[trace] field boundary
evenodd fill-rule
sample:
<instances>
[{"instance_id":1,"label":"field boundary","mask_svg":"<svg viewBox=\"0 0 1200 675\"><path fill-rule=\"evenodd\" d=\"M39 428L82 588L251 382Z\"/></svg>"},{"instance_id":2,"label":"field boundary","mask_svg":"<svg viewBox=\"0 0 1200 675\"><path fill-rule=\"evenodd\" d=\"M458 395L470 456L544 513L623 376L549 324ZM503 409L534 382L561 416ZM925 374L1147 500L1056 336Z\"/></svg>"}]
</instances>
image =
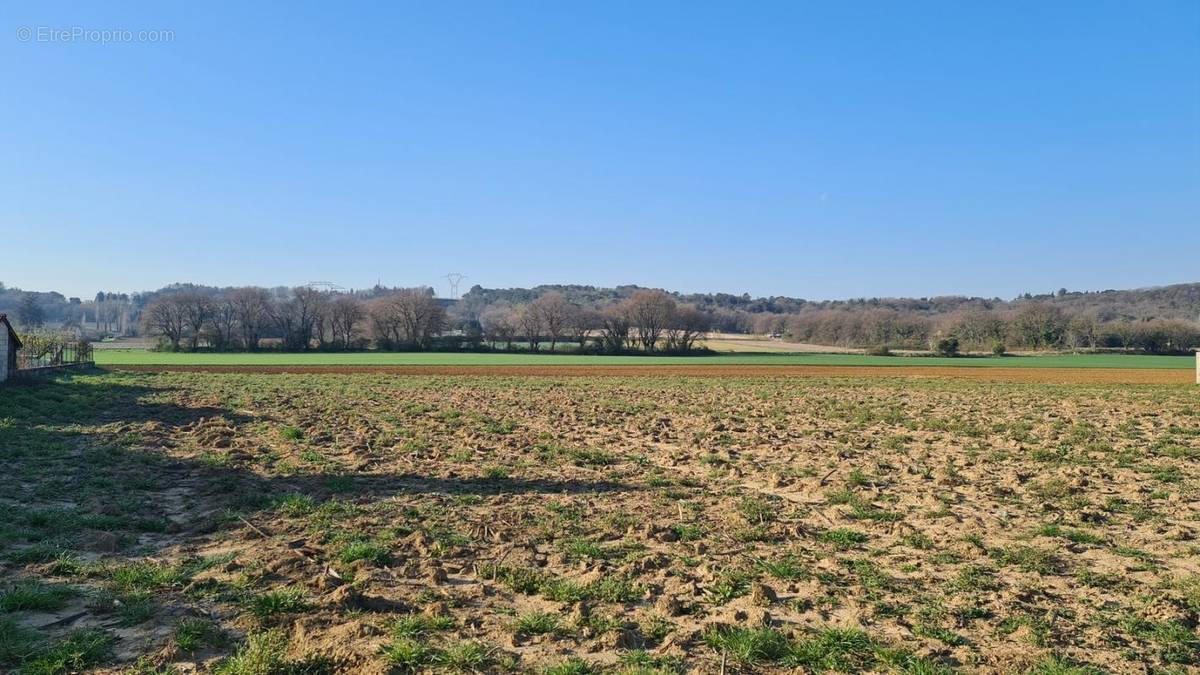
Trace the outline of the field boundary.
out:
<instances>
[{"instance_id":1,"label":"field boundary","mask_svg":"<svg viewBox=\"0 0 1200 675\"><path fill-rule=\"evenodd\" d=\"M649 365L641 366L597 364L591 365L359 365L189 365L112 364L103 367L111 370L138 372L277 374L365 374L409 376L530 377L713 377L736 378L864 378L879 377L925 379L957 379L983 381L1070 384L1187 384L1192 382L1192 371L1169 369L1058 368L1028 368L928 366L750 365Z\"/></svg>"},{"instance_id":2,"label":"field boundary","mask_svg":"<svg viewBox=\"0 0 1200 675\"><path fill-rule=\"evenodd\" d=\"M199 352L194 353L102 350L97 355L98 365L229 366L351 366L369 367L384 366L529 366L533 367L594 366L797 366L894 367L917 368L943 367L964 368L1089 368L1193 370L1192 358L1187 356L1127 355L1088 355L1066 354L1003 357L985 356L942 357L895 356L886 357L852 354L812 354L748 353L699 356L631 355L584 355L470 352L319 352L285 353L277 352L231 353Z\"/></svg>"}]
</instances>

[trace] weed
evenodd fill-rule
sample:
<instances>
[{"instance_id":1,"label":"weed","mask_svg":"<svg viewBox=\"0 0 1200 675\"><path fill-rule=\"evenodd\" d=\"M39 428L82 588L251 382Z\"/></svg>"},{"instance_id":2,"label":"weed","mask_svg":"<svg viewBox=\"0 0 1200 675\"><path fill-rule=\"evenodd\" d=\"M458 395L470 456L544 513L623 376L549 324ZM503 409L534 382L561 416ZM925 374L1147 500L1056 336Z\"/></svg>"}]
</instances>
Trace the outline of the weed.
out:
<instances>
[{"instance_id":1,"label":"weed","mask_svg":"<svg viewBox=\"0 0 1200 675\"><path fill-rule=\"evenodd\" d=\"M394 621L390 627L390 632L394 637L403 638L412 638L436 631L447 630L454 627L455 623L452 617L444 616L432 617L414 614Z\"/></svg>"},{"instance_id":2,"label":"weed","mask_svg":"<svg viewBox=\"0 0 1200 675\"><path fill-rule=\"evenodd\" d=\"M387 547L374 543L360 540L350 542L343 547L338 555L338 560L345 564L363 560L378 565L386 564L390 555Z\"/></svg>"},{"instance_id":3,"label":"weed","mask_svg":"<svg viewBox=\"0 0 1200 675\"><path fill-rule=\"evenodd\" d=\"M457 672L481 672L493 663L492 650L482 643L471 641L448 646L435 656L434 662L439 666Z\"/></svg>"},{"instance_id":4,"label":"weed","mask_svg":"<svg viewBox=\"0 0 1200 675\"><path fill-rule=\"evenodd\" d=\"M1057 555L1050 551L1032 546L1017 545L1011 547L998 549L988 552L1002 565L1016 565L1023 571L1047 575L1060 573L1065 564Z\"/></svg>"},{"instance_id":5,"label":"weed","mask_svg":"<svg viewBox=\"0 0 1200 675\"><path fill-rule=\"evenodd\" d=\"M780 662L792 654L792 642L787 636L775 629L766 626L755 628L736 626L717 626L706 631L701 638L705 645L719 653L726 654L736 662L746 665L755 665Z\"/></svg>"},{"instance_id":6,"label":"weed","mask_svg":"<svg viewBox=\"0 0 1200 675\"><path fill-rule=\"evenodd\" d=\"M414 638L400 637L392 640L384 645L381 650L384 659L398 671L404 673L415 673L421 671L424 666L434 663L438 652Z\"/></svg>"},{"instance_id":7,"label":"weed","mask_svg":"<svg viewBox=\"0 0 1200 675\"><path fill-rule=\"evenodd\" d=\"M573 657L559 664L544 669L540 671L541 675L600 675L601 670L597 667L588 662L576 657Z\"/></svg>"},{"instance_id":8,"label":"weed","mask_svg":"<svg viewBox=\"0 0 1200 675\"><path fill-rule=\"evenodd\" d=\"M881 646L864 631L856 628L829 628L819 629L815 634L797 642L793 648L788 662L794 665L800 665L817 670L835 670L843 672L856 672L868 670L878 662L877 652Z\"/></svg>"},{"instance_id":9,"label":"weed","mask_svg":"<svg viewBox=\"0 0 1200 675\"><path fill-rule=\"evenodd\" d=\"M176 644L183 652L193 652L205 647L221 645L224 641L224 634L217 624L208 619L192 618L183 620L176 624L173 635Z\"/></svg>"},{"instance_id":10,"label":"weed","mask_svg":"<svg viewBox=\"0 0 1200 675\"><path fill-rule=\"evenodd\" d=\"M559 618L555 615L544 612L530 612L519 616L513 626L514 633L522 635L536 635L552 633L559 629Z\"/></svg>"},{"instance_id":11,"label":"weed","mask_svg":"<svg viewBox=\"0 0 1200 675\"><path fill-rule=\"evenodd\" d=\"M70 586L55 584L48 584L38 581L22 581L0 593L0 611L6 612L25 611L52 611L60 609L65 605L68 599L76 595L78 591Z\"/></svg>"},{"instance_id":12,"label":"weed","mask_svg":"<svg viewBox=\"0 0 1200 675\"><path fill-rule=\"evenodd\" d=\"M248 610L260 620L266 620L280 614L304 611L309 607L303 590L299 588L285 588L277 591L270 591L250 596L247 603Z\"/></svg>"},{"instance_id":13,"label":"weed","mask_svg":"<svg viewBox=\"0 0 1200 675\"><path fill-rule=\"evenodd\" d=\"M333 670L332 664L322 658L314 657L298 661L290 660L286 657L288 642L286 637L280 629L251 634L234 655L223 660L213 670L213 675L321 675L332 674Z\"/></svg>"},{"instance_id":14,"label":"weed","mask_svg":"<svg viewBox=\"0 0 1200 675\"><path fill-rule=\"evenodd\" d=\"M806 567L800 559L794 556L788 555L774 560L759 560L756 565L769 575L778 579L791 581L806 578L808 574Z\"/></svg>"},{"instance_id":15,"label":"weed","mask_svg":"<svg viewBox=\"0 0 1200 675\"><path fill-rule=\"evenodd\" d=\"M32 658L23 665L21 672L26 675L54 675L86 671L108 660L112 655L112 647L115 641L112 635L100 629L81 629L72 632Z\"/></svg>"},{"instance_id":16,"label":"weed","mask_svg":"<svg viewBox=\"0 0 1200 675\"><path fill-rule=\"evenodd\" d=\"M819 537L820 541L831 544L837 548L843 550L854 548L864 543L868 540L868 536L864 533L854 530L842 528L835 528L823 532Z\"/></svg>"},{"instance_id":17,"label":"weed","mask_svg":"<svg viewBox=\"0 0 1200 675\"><path fill-rule=\"evenodd\" d=\"M285 426L280 430L280 434L284 439L296 441L303 439L305 435L302 429L294 426Z\"/></svg>"}]
</instances>

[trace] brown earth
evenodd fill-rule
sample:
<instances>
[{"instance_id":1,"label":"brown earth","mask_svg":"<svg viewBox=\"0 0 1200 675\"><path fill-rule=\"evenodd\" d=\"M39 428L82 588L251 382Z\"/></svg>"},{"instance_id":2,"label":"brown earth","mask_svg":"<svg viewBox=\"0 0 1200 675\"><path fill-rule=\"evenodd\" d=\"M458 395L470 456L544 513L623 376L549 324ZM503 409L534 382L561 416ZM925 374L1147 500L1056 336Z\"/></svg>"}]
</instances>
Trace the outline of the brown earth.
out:
<instances>
[{"instance_id":1,"label":"brown earth","mask_svg":"<svg viewBox=\"0 0 1200 675\"><path fill-rule=\"evenodd\" d=\"M142 372L281 374L381 374L405 376L549 377L702 377L733 378L891 378L918 379L941 378L981 381L1062 384L1186 384L1194 382L1194 374L1188 370L1154 369L963 367L885 366L813 366L677 365L615 366L604 365L504 366L375 366L322 366L300 365L257 366L159 365L120 365L106 367L113 370Z\"/></svg>"},{"instance_id":2,"label":"brown earth","mask_svg":"<svg viewBox=\"0 0 1200 675\"><path fill-rule=\"evenodd\" d=\"M995 370L954 368L947 379L906 369L765 368L773 377L748 377L746 367L702 367L703 378L683 377L692 367L591 367L569 377L517 377L537 368L441 368L432 376L397 376L395 367L302 374L113 372L6 390L0 405L0 513L0 587L26 580L85 589L51 614L17 609L0 616L56 639L83 628L110 635L114 651L87 671L120 674L141 659L142 672L210 673L248 643L285 649L267 669L222 672L321 673L446 672L456 654L460 672L637 675L845 672L898 673L1191 673L1200 659L1200 387L1085 384L1068 387L959 378ZM209 625L213 635L187 647L180 637L184 625ZM778 376L793 369L834 378ZM481 658L465 666L462 655L477 648Z\"/></svg>"}]
</instances>

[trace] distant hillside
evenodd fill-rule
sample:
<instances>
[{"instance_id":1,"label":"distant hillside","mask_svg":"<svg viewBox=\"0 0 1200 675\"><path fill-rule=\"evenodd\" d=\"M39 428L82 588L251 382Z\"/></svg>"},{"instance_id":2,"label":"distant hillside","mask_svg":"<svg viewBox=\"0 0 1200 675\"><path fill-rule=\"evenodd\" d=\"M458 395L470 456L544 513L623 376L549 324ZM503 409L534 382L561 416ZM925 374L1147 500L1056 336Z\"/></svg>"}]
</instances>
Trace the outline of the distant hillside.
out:
<instances>
[{"instance_id":1,"label":"distant hillside","mask_svg":"<svg viewBox=\"0 0 1200 675\"><path fill-rule=\"evenodd\" d=\"M693 304L704 310L726 310L755 314L786 314L817 310L863 311L873 309L886 309L929 316L972 310L998 310L1016 308L1029 303L1048 303L1074 313L1091 313L1101 322L1121 320L1156 319L1197 320L1200 316L1200 282L1129 290L1079 291L1060 290L1056 293L1028 294L1009 300L963 296L939 296L924 298L894 298L882 297L816 301L784 296L753 297L748 294L713 293L671 294L679 301ZM609 288L581 285L541 285L530 288L490 289L475 285L462 298L462 303L484 306L500 303L523 304L552 291L560 293L570 301L584 306L601 304L627 298L642 287L632 285Z\"/></svg>"}]
</instances>

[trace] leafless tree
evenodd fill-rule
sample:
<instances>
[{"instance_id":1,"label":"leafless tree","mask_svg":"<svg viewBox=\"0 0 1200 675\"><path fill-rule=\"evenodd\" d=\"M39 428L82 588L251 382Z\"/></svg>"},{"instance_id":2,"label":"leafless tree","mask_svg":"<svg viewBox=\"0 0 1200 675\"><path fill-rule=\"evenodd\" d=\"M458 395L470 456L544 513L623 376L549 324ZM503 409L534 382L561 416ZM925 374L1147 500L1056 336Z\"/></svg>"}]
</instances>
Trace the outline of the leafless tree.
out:
<instances>
[{"instance_id":1,"label":"leafless tree","mask_svg":"<svg viewBox=\"0 0 1200 675\"><path fill-rule=\"evenodd\" d=\"M373 301L368 308L377 343L386 348L419 349L428 347L432 338L445 329L446 312L433 296L430 289L406 289Z\"/></svg>"},{"instance_id":2,"label":"leafless tree","mask_svg":"<svg viewBox=\"0 0 1200 675\"><path fill-rule=\"evenodd\" d=\"M429 289L410 290L403 291L397 295L398 306L405 331L404 336L409 343L418 348L426 348L430 340L444 329L446 321L446 314Z\"/></svg>"},{"instance_id":3,"label":"leafless tree","mask_svg":"<svg viewBox=\"0 0 1200 675\"><path fill-rule=\"evenodd\" d=\"M480 324L486 338L494 348L501 342L505 343L507 349L511 349L513 340L517 330L514 314L510 307L504 306L491 306L480 315Z\"/></svg>"},{"instance_id":4,"label":"leafless tree","mask_svg":"<svg viewBox=\"0 0 1200 675\"><path fill-rule=\"evenodd\" d=\"M143 322L148 333L165 338L170 344L172 350L179 350L186 328L186 321L182 307L175 296L164 296L156 299L146 308L142 315Z\"/></svg>"},{"instance_id":5,"label":"leafless tree","mask_svg":"<svg viewBox=\"0 0 1200 675\"><path fill-rule=\"evenodd\" d=\"M313 340L317 333L317 325L324 321L324 313L328 304L328 296L323 292L305 287L297 287L291 291L290 297L278 300L271 306L271 316L282 336L286 348L294 351L307 350L311 348Z\"/></svg>"},{"instance_id":6,"label":"leafless tree","mask_svg":"<svg viewBox=\"0 0 1200 675\"><path fill-rule=\"evenodd\" d=\"M628 302L621 302L608 307L600 311L600 339L603 350L609 353L620 353L624 351L629 341L631 325Z\"/></svg>"},{"instance_id":7,"label":"leafless tree","mask_svg":"<svg viewBox=\"0 0 1200 675\"><path fill-rule=\"evenodd\" d=\"M195 351L198 347L200 339L214 311L213 301L205 294L188 292L176 295L174 299L178 304L182 313L186 336L190 350Z\"/></svg>"},{"instance_id":8,"label":"leafless tree","mask_svg":"<svg viewBox=\"0 0 1200 675\"><path fill-rule=\"evenodd\" d=\"M526 304L517 308L516 313L516 320L522 331L527 339L529 346L529 351L534 352L538 351L538 346L540 342L541 332L543 328L543 318L540 312L531 304Z\"/></svg>"},{"instance_id":9,"label":"leafless tree","mask_svg":"<svg viewBox=\"0 0 1200 675\"><path fill-rule=\"evenodd\" d=\"M600 329L603 324L603 318L600 311L588 308L578 308L572 315L568 327L569 334L572 340L578 343L580 349L586 348L589 335L594 330Z\"/></svg>"},{"instance_id":10,"label":"leafless tree","mask_svg":"<svg viewBox=\"0 0 1200 675\"><path fill-rule=\"evenodd\" d=\"M396 349L401 342L399 320L396 312L392 311L392 303L390 297L378 297L369 301L366 306L367 315L370 322L372 336L377 346L382 349Z\"/></svg>"},{"instance_id":11,"label":"leafless tree","mask_svg":"<svg viewBox=\"0 0 1200 675\"><path fill-rule=\"evenodd\" d=\"M550 339L551 352L555 351L557 343L569 328L572 316L578 309L569 303L560 293L552 292L538 297L531 305L531 309L539 315L541 326Z\"/></svg>"},{"instance_id":12,"label":"leafless tree","mask_svg":"<svg viewBox=\"0 0 1200 675\"><path fill-rule=\"evenodd\" d=\"M754 317L753 322L753 332L760 335L772 335L781 334L786 331L786 322L788 317L783 314L761 314Z\"/></svg>"},{"instance_id":13,"label":"leafless tree","mask_svg":"<svg viewBox=\"0 0 1200 675\"><path fill-rule=\"evenodd\" d=\"M1069 348L1073 350L1084 348L1092 348L1096 346L1097 338L1097 323L1095 317L1089 314L1076 314L1069 319L1065 335L1065 340Z\"/></svg>"},{"instance_id":14,"label":"leafless tree","mask_svg":"<svg viewBox=\"0 0 1200 675\"><path fill-rule=\"evenodd\" d=\"M1067 328L1068 320L1062 309L1047 303L1037 303L1024 306L1017 311L1009 323L1009 331L1019 345L1039 349L1056 347L1060 345Z\"/></svg>"},{"instance_id":15,"label":"leafless tree","mask_svg":"<svg viewBox=\"0 0 1200 675\"><path fill-rule=\"evenodd\" d=\"M709 323L708 316L692 305L683 305L675 308L667 324L666 331L666 340L667 350L679 353L686 353L692 350L697 340L707 331Z\"/></svg>"},{"instance_id":16,"label":"leafless tree","mask_svg":"<svg viewBox=\"0 0 1200 675\"><path fill-rule=\"evenodd\" d=\"M342 349L352 349L359 334L359 327L365 316L362 305L353 295L342 295L336 296L329 306L328 316L334 343Z\"/></svg>"},{"instance_id":17,"label":"leafless tree","mask_svg":"<svg viewBox=\"0 0 1200 675\"><path fill-rule=\"evenodd\" d=\"M265 289L254 287L245 287L233 290L230 294L228 300L232 307L243 348L249 351L256 351L264 329L271 319L271 296Z\"/></svg>"},{"instance_id":18,"label":"leafless tree","mask_svg":"<svg viewBox=\"0 0 1200 675\"><path fill-rule=\"evenodd\" d=\"M219 351L227 351L232 344L234 335L237 330L237 314L236 309L231 299L227 297L217 298L213 303L212 318L210 322L211 330L210 340L213 348Z\"/></svg>"},{"instance_id":19,"label":"leafless tree","mask_svg":"<svg viewBox=\"0 0 1200 675\"><path fill-rule=\"evenodd\" d=\"M955 334L966 347L980 349L991 349L998 344L1003 344L1005 337L1005 325L1003 319L993 311L987 310L972 310L952 318L948 332Z\"/></svg>"},{"instance_id":20,"label":"leafless tree","mask_svg":"<svg viewBox=\"0 0 1200 675\"><path fill-rule=\"evenodd\" d=\"M639 290L632 295L628 302L628 315L631 322L637 330L638 339L644 349L649 352L654 350L675 309L676 303L665 292L648 290Z\"/></svg>"}]
</instances>

